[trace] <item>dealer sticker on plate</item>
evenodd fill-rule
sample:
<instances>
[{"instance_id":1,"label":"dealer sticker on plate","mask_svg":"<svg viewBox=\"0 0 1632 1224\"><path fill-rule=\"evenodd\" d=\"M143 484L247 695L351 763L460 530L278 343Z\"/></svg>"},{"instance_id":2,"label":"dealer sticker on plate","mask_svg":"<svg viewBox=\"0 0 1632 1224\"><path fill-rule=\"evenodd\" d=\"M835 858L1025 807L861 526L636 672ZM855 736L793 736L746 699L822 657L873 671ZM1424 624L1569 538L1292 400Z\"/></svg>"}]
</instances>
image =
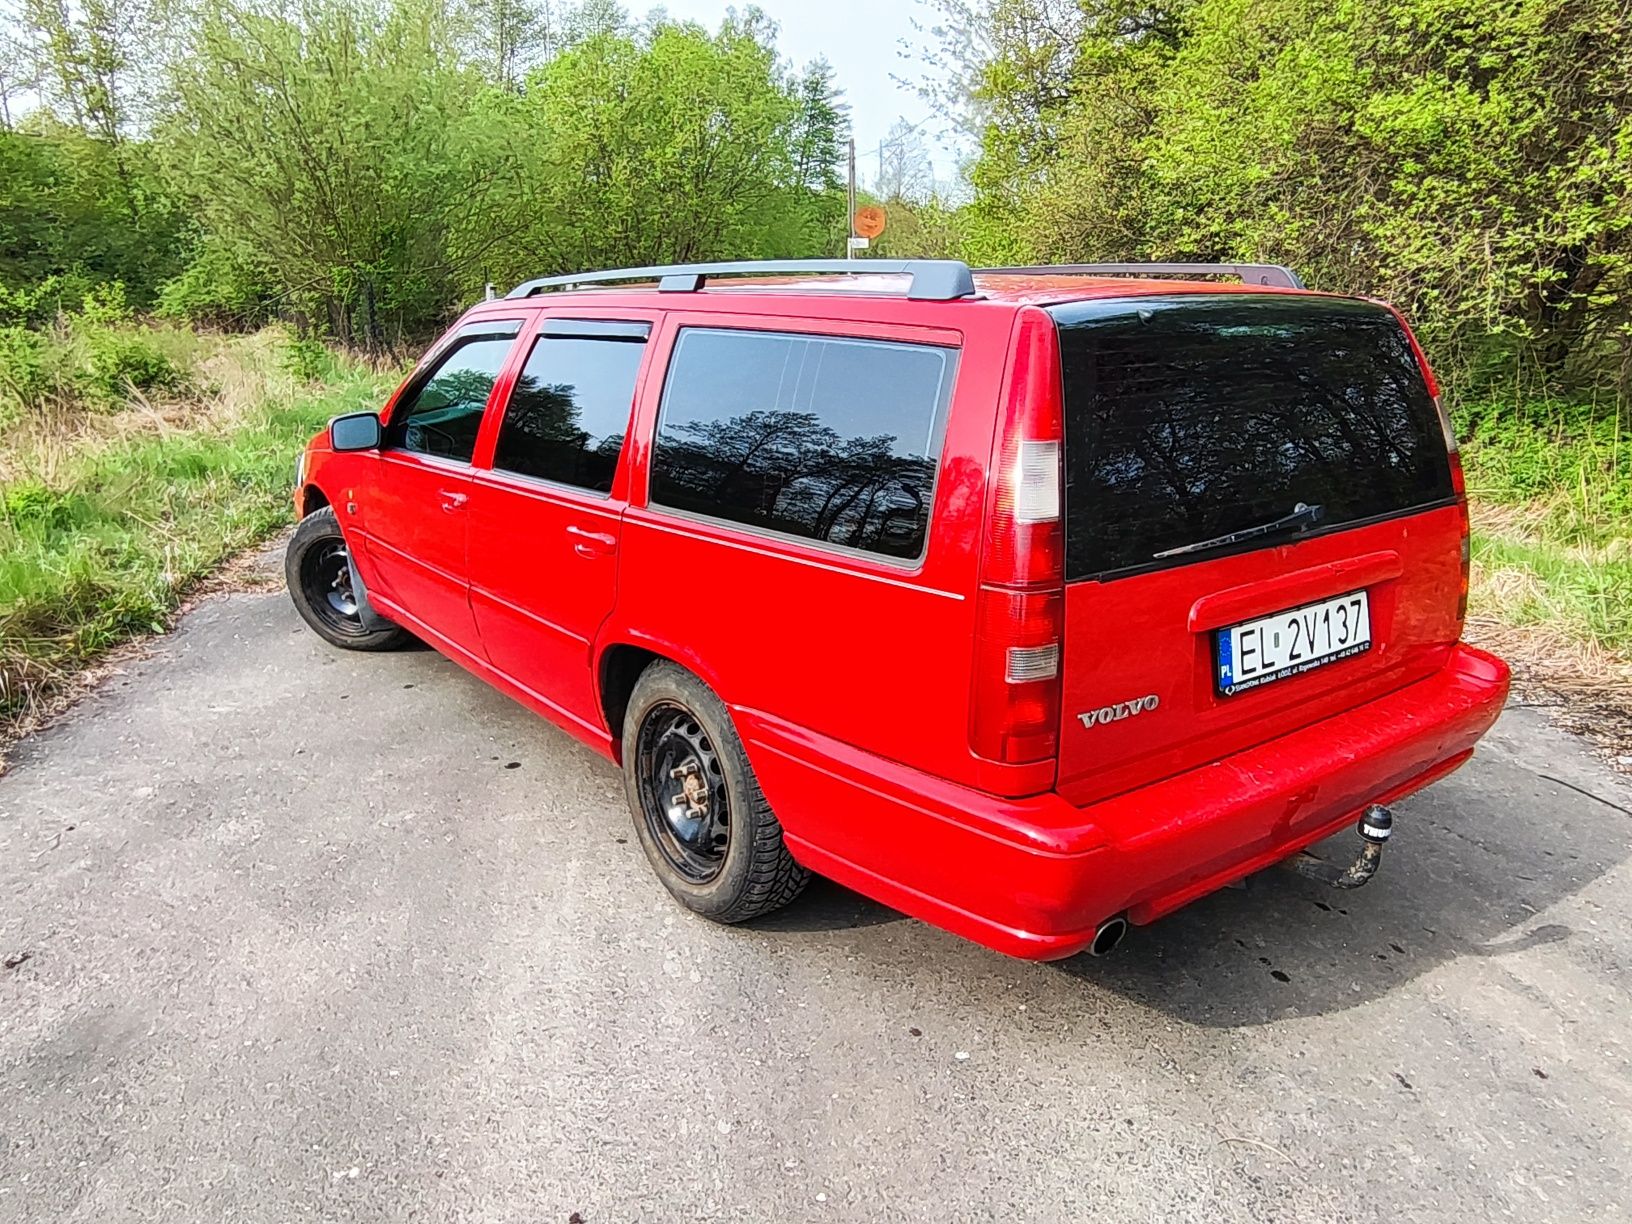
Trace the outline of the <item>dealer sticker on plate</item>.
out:
<instances>
[{"instance_id":1,"label":"dealer sticker on plate","mask_svg":"<svg viewBox=\"0 0 1632 1224\"><path fill-rule=\"evenodd\" d=\"M1262 617L1217 631L1215 635L1215 683L1220 694L1232 695L1367 651L1372 645L1368 593L1363 590Z\"/></svg>"}]
</instances>

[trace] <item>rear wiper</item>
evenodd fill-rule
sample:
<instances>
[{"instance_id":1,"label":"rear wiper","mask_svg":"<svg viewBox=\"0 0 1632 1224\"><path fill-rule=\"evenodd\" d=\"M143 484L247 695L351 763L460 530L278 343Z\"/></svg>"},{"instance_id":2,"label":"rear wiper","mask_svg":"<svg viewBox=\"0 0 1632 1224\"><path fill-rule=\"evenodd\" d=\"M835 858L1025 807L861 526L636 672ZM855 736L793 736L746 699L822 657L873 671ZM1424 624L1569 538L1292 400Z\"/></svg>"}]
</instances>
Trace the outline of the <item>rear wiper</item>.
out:
<instances>
[{"instance_id":1,"label":"rear wiper","mask_svg":"<svg viewBox=\"0 0 1632 1224\"><path fill-rule=\"evenodd\" d=\"M1270 522L1246 528L1217 537L1154 553L1154 559L1161 559L1214 549L1246 540L1278 533L1291 529L1314 524L1320 520L1323 514L1323 506L1299 502L1289 514Z\"/></svg>"}]
</instances>

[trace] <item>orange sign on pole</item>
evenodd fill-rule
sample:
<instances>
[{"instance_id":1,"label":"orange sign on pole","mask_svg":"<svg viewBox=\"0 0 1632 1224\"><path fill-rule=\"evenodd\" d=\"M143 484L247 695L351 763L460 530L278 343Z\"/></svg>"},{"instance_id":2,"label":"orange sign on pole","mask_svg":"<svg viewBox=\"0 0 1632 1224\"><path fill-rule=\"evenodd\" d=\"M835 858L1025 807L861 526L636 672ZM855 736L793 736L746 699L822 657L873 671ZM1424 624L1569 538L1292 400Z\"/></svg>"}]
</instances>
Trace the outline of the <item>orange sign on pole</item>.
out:
<instances>
[{"instance_id":1,"label":"orange sign on pole","mask_svg":"<svg viewBox=\"0 0 1632 1224\"><path fill-rule=\"evenodd\" d=\"M878 237L886 228L887 214L884 208L874 205L868 205L857 209L853 216L853 230L856 235L869 239Z\"/></svg>"}]
</instances>

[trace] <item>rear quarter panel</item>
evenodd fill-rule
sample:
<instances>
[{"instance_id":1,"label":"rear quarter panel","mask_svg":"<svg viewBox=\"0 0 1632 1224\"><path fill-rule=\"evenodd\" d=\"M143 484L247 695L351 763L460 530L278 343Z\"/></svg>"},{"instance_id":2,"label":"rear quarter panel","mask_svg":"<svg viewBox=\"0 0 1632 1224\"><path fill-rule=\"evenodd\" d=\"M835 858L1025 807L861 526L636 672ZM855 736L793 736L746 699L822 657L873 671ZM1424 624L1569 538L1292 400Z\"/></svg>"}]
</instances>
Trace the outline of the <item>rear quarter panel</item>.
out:
<instances>
[{"instance_id":1,"label":"rear quarter panel","mask_svg":"<svg viewBox=\"0 0 1632 1224\"><path fill-rule=\"evenodd\" d=\"M847 321L797 314L686 311L669 313L656 336L655 362L637 410L630 499L621 546L618 603L598 645L629 643L674 658L700 675L736 711L740 729L762 714L950 779L970 779L976 765L966 746L974 588L995 408L1014 311L982 304L933 306L934 326L899 320L905 304L897 300L867 315L868 303L857 303ZM924 559L909 565L648 505L648 467L669 357L682 327L742 328L953 344L961 348ZM778 804L790 826L801 822L800 805Z\"/></svg>"}]
</instances>

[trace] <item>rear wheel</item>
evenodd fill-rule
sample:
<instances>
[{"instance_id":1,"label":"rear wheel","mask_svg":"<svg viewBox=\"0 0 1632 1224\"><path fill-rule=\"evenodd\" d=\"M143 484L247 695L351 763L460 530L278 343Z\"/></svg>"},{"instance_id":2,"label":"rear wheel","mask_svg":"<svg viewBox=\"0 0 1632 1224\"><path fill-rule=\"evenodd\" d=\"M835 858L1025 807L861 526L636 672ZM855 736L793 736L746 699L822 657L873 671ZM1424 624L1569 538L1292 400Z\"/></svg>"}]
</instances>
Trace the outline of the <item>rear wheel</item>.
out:
<instances>
[{"instance_id":1,"label":"rear wheel","mask_svg":"<svg viewBox=\"0 0 1632 1224\"><path fill-rule=\"evenodd\" d=\"M354 588L348 550L333 510L326 507L302 519L291 540L285 558L285 578L293 602L307 624L329 643L347 649L371 651L397 648L412 639L410 635L396 625L370 630L361 619L359 594Z\"/></svg>"},{"instance_id":2,"label":"rear wheel","mask_svg":"<svg viewBox=\"0 0 1632 1224\"><path fill-rule=\"evenodd\" d=\"M638 838L660 880L680 902L706 918L732 924L759 916L791 902L807 884L810 873L794 861L784 845L781 827L762 794L723 703L698 677L664 660L651 665L638 679L624 720L623 755L626 789Z\"/></svg>"}]
</instances>

